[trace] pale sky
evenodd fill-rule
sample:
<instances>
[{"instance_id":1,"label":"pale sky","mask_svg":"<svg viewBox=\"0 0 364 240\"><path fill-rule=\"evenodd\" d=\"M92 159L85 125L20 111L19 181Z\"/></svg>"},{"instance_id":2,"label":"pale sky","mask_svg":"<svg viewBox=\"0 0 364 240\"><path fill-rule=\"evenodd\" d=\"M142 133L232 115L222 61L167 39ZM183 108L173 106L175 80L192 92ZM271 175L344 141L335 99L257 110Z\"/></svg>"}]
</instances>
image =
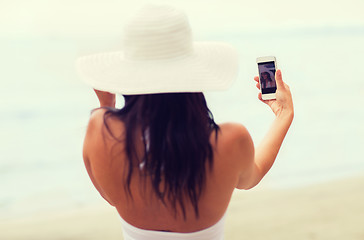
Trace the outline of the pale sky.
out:
<instances>
[{"instance_id":1,"label":"pale sky","mask_svg":"<svg viewBox=\"0 0 364 240\"><path fill-rule=\"evenodd\" d=\"M145 3L164 3L178 7L186 12L194 29L210 31L230 30L237 31L265 29L274 28L280 29L296 27L344 26L364 26L364 0L303 0L299 1L291 0L253 0L247 1L241 0L132 0L16 0L0 0L0 34L4 36L20 35L37 36L49 35L54 36L65 36L83 34L116 34L121 31L125 19Z\"/></svg>"}]
</instances>

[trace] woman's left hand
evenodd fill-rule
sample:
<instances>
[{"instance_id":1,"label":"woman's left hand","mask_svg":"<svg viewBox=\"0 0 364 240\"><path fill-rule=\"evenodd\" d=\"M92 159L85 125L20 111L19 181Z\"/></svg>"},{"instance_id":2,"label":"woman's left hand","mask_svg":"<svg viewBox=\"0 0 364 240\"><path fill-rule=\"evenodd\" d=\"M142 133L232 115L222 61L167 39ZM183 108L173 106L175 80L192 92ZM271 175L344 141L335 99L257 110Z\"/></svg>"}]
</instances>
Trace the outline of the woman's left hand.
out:
<instances>
[{"instance_id":1,"label":"woman's left hand","mask_svg":"<svg viewBox=\"0 0 364 240\"><path fill-rule=\"evenodd\" d=\"M98 98L100 103L100 107L110 107L114 108L115 106L116 99L114 94L107 92L99 90L94 89L95 92Z\"/></svg>"}]
</instances>

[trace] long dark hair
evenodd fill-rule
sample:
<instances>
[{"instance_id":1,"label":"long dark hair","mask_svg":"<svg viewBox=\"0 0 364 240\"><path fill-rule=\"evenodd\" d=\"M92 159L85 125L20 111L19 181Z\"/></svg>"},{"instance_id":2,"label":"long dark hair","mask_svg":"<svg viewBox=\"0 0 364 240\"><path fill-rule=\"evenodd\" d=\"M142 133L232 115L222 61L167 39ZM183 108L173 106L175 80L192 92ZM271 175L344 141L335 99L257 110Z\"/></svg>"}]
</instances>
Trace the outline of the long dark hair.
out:
<instances>
[{"instance_id":1,"label":"long dark hair","mask_svg":"<svg viewBox=\"0 0 364 240\"><path fill-rule=\"evenodd\" d=\"M207 106L203 93L164 93L162 94L132 95L125 95L125 106L121 109L109 109L104 116L104 122L109 132L111 132L107 124L107 118L111 116L119 118L125 124L125 133L122 139L114 137L120 141L124 141L128 165L126 175L127 184L124 186L131 197L130 185L132 174L136 167L146 173L145 178L150 178L156 196L165 204L166 200L171 203L176 217L178 205L182 211L184 219L186 219L185 201L191 201L197 218L199 217L198 202L205 185L206 168L212 169L213 163L213 150L209 140L212 132L216 133L216 141L219 128L214 121L213 116ZM144 148L144 152L141 159L136 150L136 142L142 137ZM163 189L161 184L163 180Z\"/></svg>"}]
</instances>

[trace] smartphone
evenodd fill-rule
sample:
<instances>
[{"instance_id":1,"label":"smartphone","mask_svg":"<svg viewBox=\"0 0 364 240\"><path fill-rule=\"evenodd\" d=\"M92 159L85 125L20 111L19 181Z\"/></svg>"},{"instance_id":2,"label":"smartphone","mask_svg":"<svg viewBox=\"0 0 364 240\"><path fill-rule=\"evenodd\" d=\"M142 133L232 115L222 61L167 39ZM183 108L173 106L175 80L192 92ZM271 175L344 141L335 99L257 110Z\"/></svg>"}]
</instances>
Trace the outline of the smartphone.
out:
<instances>
[{"instance_id":1,"label":"smartphone","mask_svg":"<svg viewBox=\"0 0 364 240\"><path fill-rule=\"evenodd\" d=\"M256 59L257 65L258 63L259 79L260 87L262 95L262 99L265 100L276 99L276 88L277 90L275 77L276 69L276 58L273 56L267 56L265 57L259 57Z\"/></svg>"}]
</instances>

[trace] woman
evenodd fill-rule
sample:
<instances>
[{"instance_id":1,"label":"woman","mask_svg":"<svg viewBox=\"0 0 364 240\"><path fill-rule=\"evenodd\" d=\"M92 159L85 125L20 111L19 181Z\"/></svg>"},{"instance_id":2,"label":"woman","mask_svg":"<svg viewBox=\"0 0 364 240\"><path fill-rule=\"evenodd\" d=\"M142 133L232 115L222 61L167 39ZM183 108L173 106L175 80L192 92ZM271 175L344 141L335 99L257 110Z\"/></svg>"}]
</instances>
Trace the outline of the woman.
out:
<instances>
[{"instance_id":1,"label":"woman","mask_svg":"<svg viewBox=\"0 0 364 240\"><path fill-rule=\"evenodd\" d=\"M274 88L276 87L275 83L271 78L269 73L267 72L262 72L261 75L262 86L263 90L265 88Z\"/></svg>"},{"instance_id":2,"label":"woman","mask_svg":"<svg viewBox=\"0 0 364 240\"><path fill-rule=\"evenodd\" d=\"M257 185L273 164L283 140L293 119L293 106L289 87L283 82L280 70L276 73L277 85L276 100L263 101L259 93L259 99L271 107L276 117L263 142L256 149L246 128L242 124L234 123L215 124L202 92L207 91L226 89L237 74L237 60L235 50L226 44L216 43L193 43L189 26L186 16L178 10L165 6L149 6L142 9L126 26L124 34L124 50L117 53L105 53L80 58L78 62L79 71L87 82L93 86L100 102L100 108L92 112L85 139L83 153L85 165L92 182L103 198L116 208L121 217L124 239L222 239L225 212L234 189L249 189ZM121 109L115 109L115 93L124 94L125 106ZM259 78L255 76L256 85L259 89Z\"/></svg>"}]
</instances>

